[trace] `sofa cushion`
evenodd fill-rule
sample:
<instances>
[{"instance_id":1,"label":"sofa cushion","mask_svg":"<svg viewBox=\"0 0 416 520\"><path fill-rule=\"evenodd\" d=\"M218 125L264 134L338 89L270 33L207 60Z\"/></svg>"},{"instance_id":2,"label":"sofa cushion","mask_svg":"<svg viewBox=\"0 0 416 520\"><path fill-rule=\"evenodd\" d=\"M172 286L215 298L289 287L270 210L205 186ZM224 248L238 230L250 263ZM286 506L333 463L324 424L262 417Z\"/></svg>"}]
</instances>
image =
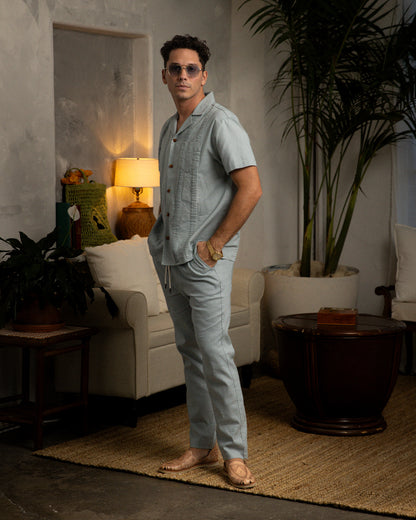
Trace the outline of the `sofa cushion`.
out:
<instances>
[{"instance_id":1,"label":"sofa cushion","mask_svg":"<svg viewBox=\"0 0 416 520\"><path fill-rule=\"evenodd\" d=\"M174 332L173 323L169 313L161 313L157 316L153 316L148 319L149 339L149 349L175 343L175 336Z\"/></svg>"},{"instance_id":2,"label":"sofa cushion","mask_svg":"<svg viewBox=\"0 0 416 520\"><path fill-rule=\"evenodd\" d=\"M395 224L395 238L397 262L396 280L395 287L397 300L402 301L416 301L416 228L411 227L399 224Z\"/></svg>"},{"instance_id":3,"label":"sofa cushion","mask_svg":"<svg viewBox=\"0 0 416 520\"><path fill-rule=\"evenodd\" d=\"M393 298L392 303L392 318L403 321L416 321L416 302L408 302L400 301L396 298Z\"/></svg>"},{"instance_id":4,"label":"sofa cushion","mask_svg":"<svg viewBox=\"0 0 416 520\"><path fill-rule=\"evenodd\" d=\"M157 286L159 282L148 249L147 238L136 236L131 239L119 241L94 247L86 247L85 249L90 270L96 284L109 290L113 289L135 291L142 292L146 297L149 316L160 314L160 309Z\"/></svg>"}]
</instances>

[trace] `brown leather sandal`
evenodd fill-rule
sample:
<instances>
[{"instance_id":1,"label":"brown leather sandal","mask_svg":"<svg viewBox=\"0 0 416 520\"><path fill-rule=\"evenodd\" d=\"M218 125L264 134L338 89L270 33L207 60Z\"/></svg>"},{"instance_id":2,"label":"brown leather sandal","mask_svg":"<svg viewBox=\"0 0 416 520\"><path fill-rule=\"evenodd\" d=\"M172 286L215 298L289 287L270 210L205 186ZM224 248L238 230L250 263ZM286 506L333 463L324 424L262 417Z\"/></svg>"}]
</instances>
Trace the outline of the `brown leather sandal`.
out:
<instances>
[{"instance_id":1,"label":"brown leather sandal","mask_svg":"<svg viewBox=\"0 0 416 520\"><path fill-rule=\"evenodd\" d=\"M224 461L224 471L228 479L229 483L235 487L242 489L248 489L253 488L256 484L255 480L245 461L239 458L235 458Z\"/></svg>"},{"instance_id":2,"label":"brown leather sandal","mask_svg":"<svg viewBox=\"0 0 416 520\"><path fill-rule=\"evenodd\" d=\"M216 445L215 447L210 450L206 456L199 458L194 454L191 448L189 449L180 457L171 461L164 463L159 467L158 471L162 473L176 473L193 469L202 466L211 465L217 463L219 458L218 453L218 449Z\"/></svg>"}]
</instances>

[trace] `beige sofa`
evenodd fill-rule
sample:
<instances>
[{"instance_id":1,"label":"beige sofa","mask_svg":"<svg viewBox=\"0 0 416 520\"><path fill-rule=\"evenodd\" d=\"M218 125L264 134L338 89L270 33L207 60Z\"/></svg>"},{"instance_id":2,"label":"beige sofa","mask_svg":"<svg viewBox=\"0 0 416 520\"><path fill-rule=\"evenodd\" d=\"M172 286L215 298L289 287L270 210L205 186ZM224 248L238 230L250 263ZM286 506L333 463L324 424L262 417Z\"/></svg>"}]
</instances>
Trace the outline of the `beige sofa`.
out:
<instances>
[{"instance_id":1,"label":"beige sofa","mask_svg":"<svg viewBox=\"0 0 416 520\"><path fill-rule=\"evenodd\" d=\"M109 291L119 308L119 316L112 319L107 310L104 295L99 289L95 289L95 299L85 316L67 318L67 324L97 327L99 331L91 340L89 390L91 394L137 399L184 384L184 377L182 360L176 348L172 321L168 312L160 312L149 316L147 297L142 291L109 288ZM233 277L232 306L230 333L235 349L235 360L238 367L250 365L260 359L260 303L264 289L264 278L260 272L247 269L235 269ZM58 356L56 367L56 387L62 391L73 391L80 387L77 378L79 360L73 354L69 356Z\"/></svg>"}]
</instances>

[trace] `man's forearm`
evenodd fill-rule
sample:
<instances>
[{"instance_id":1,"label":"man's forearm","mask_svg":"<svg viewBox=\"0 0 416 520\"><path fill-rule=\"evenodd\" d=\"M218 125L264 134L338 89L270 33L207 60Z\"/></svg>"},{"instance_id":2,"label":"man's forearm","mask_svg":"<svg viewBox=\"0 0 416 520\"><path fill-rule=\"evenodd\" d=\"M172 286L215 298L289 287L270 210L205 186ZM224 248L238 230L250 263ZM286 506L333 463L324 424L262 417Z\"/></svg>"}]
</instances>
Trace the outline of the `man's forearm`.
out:
<instances>
[{"instance_id":1,"label":"man's forearm","mask_svg":"<svg viewBox=\"0 0 416 520\"><path fill-rule=\"evenodd\" d=\"M241 193L238 191L235 196L228 212L226 216L216 231L211 237L210 241L215 249L221 250L225 245L242 227L247 220L254 209L260 197L254 193L249 195Z\"/></svg>"},{"instance_id":2,"label":"man's forearm","mask_svg":"<svg viewBox=\"0 0 416 520\"><path fill-rule=\"evenodd\" d=\"M262 191L258 174L256 167L252 166L239 170L237 170L231 174L233 180L237 187L237 191L230 206L229 210L226 216L210 239L210 242L215 250L221 251L224 246L242 227L254 209L262 194ZM198 253L203 260L209 265L214 265L215 261L212 260L205 241L198 244Z\"/></svg>"}]
</instances>

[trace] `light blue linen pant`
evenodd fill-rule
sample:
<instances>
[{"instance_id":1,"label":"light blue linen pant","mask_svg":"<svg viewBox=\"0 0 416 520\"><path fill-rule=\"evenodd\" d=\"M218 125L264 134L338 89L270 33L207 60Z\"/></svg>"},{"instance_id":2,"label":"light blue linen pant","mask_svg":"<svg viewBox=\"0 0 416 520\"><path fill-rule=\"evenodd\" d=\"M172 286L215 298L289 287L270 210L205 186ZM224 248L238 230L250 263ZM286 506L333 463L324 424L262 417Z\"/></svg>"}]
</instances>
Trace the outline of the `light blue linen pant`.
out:
<instances>
[{"instance_id":1,"label":"light blue linen pant","mask_svg":"<svg viewBox=\"0 0 416 520\"><path fill-rule=\"evenodd\" d=\"M232 458L247 458L247 425L241 386L237 369L234 360L234 350L228 332L231 310L230 305L233 262L225 259L219 260L213 269L200 259L199 255L195 252L194 260L182 265L164 267L158 260L154 259L155 266L163 287L168 274L165 290L167 305L175 327L175 339L177 347L183 358L187 395L187 406L190 423L190 447L211 449L216 441L225 460Z\"/></svg>"}]
</instances>

